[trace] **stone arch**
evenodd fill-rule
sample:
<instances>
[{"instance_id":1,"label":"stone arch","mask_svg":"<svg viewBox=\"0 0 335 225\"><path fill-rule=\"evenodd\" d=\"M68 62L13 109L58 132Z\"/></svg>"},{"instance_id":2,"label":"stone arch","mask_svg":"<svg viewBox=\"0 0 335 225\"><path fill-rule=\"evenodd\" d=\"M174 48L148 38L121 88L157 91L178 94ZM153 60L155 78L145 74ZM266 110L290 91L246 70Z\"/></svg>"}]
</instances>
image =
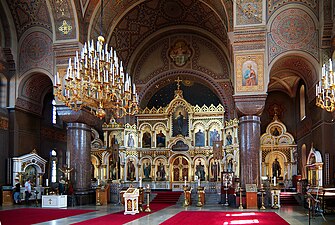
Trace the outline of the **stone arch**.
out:
<instances>
[{"instance_id":1,"label":"stone arch","mask_svg":"<svg viewBox=\"0 0 335 225\"><path fill-rule=\"evenodd\" d=\"M300 81L301 79L306 86L306 95L309 102L314 99L315 95L314 87L318 80L319 63L316 60L306 53L302 51L293 51L280 54L269 66L269 76L268 91L281 91L287 94L291 97L295 97L299 86Z\"/></svg>"},{"instance_id":2,"label":"stone arch","mask_svg":"<svg viewBox=\"0 0 335 225\"><path fill-rule=\"evenodd\" d=\"M53 87L52 82L48 76L42 73L33 73L23 77L19 83L18 88L18 97L15 105L16 107L29 112L39 115L42 113L43 105L43 100L47 93L52 92Z\"/></svg>"},{"instance_id":3,"label":"stone arch","mask_svg":"<svg viewBox=\"0 0 335 225\"><path fill-rule=\"evenodd\" d=\"M12 48L12 52L17 52L17 33L15 29L16 26L15 26L12 14L8 6L5 2L1 2L0 5L0 36L1 40L0 41L0 45L1 47Z\"/></svg>"},{"instance_id":4,"label":"stone arch","mask_svg":"<svg viewBox=\"0 0 335 225\"><path fill-rule=\"evenodd\" d=\"M186 3L180 0L176 1L171 1L176 10L171 11L165 1L158 1L149 3L146 1L138 1L121 4L111 1L106 4L105 9L111 11L110 16L103 21L103 30L108 34L107 38L109 45L122 50L121 54L124 61L128 61L129 56L132 55L133 48L128 48L129 44L122 40L132 40L132 45L137 45L157 30L160 30L167 27L172 27L183 22L186 25L194 26L194 30L202 28L209 31L218 38L224 40L222 41L227 42L227 26L226 14L224 10L221 18L219 13L214 10L215 5L210 3L205 3L201 1L193 1ZM97 36L99 32L100 19L99 8L101 7L96 7L91 19L89 26L89 37ZM131 26L134 20L141 21L133 29L132 33L126 32L128 26ZM151 18L157 18L154 20L144 20L140 17L147 12L150 12ZM203 13L206 12L206 16L200 18L196 21L191 18ZM193 8L192 12L185 9L189 7ZM172 20L165 20L172 16ZM199 20L201 21L199 26ZM224 8L220 7L221 10Z\"/></svg>"},{"instance_id":5,"label":"stone arch","mask_svg":"<svg viewBox=\"0 0 335 225\"><path fill-rule=\"evenodd\" d=\"M226 91L224 89L219 83L212 78L207 76L207 75L199 72L187 70L172 70L174 71L169 71L162 73L158 75L153 78L142 87L140 92L139 95L139 101L141 105L146 105L146 104L154 94L153 91L154 90L156 85L159 85L162 80L168 80L172 81L176 80L178 76L192 77L203 84L208 87L216 93L225 109L228 109L224 111L226 111L230 112L232 105L228 104L229 100L227 97ZM224 115L227 116L228 113Z\"/></svg>"}]
</instances>

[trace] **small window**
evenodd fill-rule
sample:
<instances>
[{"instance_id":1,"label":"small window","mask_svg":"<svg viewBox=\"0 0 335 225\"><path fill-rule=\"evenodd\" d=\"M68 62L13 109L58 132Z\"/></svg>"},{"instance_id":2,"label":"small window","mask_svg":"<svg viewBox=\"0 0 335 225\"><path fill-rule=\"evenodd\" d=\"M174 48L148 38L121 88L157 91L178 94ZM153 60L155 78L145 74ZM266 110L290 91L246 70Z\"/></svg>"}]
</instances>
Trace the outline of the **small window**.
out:
<instances>
[{"instance_id":1,"label":"small window","mask_svg":"<svg viewBox=\"0 0 335 225\"><path fill-rule=\"evenodd\" d=\"M52 122L53 124L57 124L57 115L56 102L54 99L52 102L53 107L52 108Z\"/></svg>"},{"instance_id":2,"label":"small window","mask_svg":"<svg viewBox=\"0 0 335 225\"><path fill-rule=\"evenodd\" d=\"M301 121L305 119L306 118L305 103L305 88L303 84L300 88L300 119Z\"/></svg>"},{"instance_id":3,"label":"small window","mask_svg":"<svg viewBox=\"0 0 335 225\"><path fill-rule=\"evenodd\" d=\"M57 181L57 152L54 150L52 150L51 153L51 182L54 183Z\"/></svg>"}]
</instances>

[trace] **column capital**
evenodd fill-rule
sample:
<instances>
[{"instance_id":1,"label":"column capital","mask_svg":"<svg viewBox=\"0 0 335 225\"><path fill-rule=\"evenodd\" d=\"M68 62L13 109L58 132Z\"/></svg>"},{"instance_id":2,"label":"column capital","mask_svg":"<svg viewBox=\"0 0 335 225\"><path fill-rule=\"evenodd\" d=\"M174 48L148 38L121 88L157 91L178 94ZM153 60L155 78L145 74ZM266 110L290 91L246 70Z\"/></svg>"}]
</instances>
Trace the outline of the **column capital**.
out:
<instances>
[{"instance_id":1,"label":"column capital","mask_svg":"<svg viewBox=\"0 0 335 225\"><path fill-rule=\"evenodd\" d=\"M58 114L64 122L69 123L83 123L93 127L99 124L99 121L97 117L90 113L87 109L83 109L76 112L65 106L57 106L57 112Z\"/></svg>"},{"instance_id":2,"label":"column capital","mask_svg":"<svg viewBox=\"0 0 335 225\"><path fill-rule=\"evenodd\" d=\"M240 117L246 115L255 115L260 116L262 113L264 109L265 103L267 96L267 94L263 94L259 95L233 95L237 111L238 116Z\"/></svg>"}]
</instances>

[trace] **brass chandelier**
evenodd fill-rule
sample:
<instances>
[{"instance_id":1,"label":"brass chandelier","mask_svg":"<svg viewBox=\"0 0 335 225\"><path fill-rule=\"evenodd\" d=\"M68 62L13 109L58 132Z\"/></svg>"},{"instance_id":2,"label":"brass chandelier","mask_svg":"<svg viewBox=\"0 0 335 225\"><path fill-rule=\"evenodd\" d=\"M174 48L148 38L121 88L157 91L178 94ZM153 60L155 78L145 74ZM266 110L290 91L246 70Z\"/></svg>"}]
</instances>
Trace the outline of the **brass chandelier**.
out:
<instances>
[{"instance_id":1,"label":"brass chandelier","mask_svg":"<svg viewBox=\"0 0 335 225\"><path fill-rule=\"evenodd\" d=\"M316 105L329 112L333 112L335 109L335 74L333 70L332 60L330 58L329 61L329 68L327 72L325 64L323 65L322 70L322 78L320 82L316 86Z\"/></svg>"},{"instance_id":2,"label":"brass chandelier","mask_svg":"<svg viewBox=\"0 0 335 225\"><path fill-rule=\"evenodd\" d=\"M101 33L98 39L95 50L94 42L84 44L79 57L78 50L72 62L70 57L66 75L61 80L58 71L55 76L54 95L69 108L75 111L81 110L84 107L88 107L94 115L101 119L106 116L106 111L111 114L113 118L120 118L129 115L133 115L138 112L138 99L135 84L131 82L131 78L128 74L124 72L122 61L118 59L116 52L112 47L108 50L108 44L104 45L105 38L102 35L103 7L104 8L103 0L101 0L101 8L100 25Z\"/></svg>"},{"instance_id":3,"label":"brass chandelier","mask_svg":"<svg viewBox=\"0 0 335 225\"><path fill-rule=\"evenodd\" d=\"M90 44L85 44L81 51L80 58L77 50L73 62L70 57L65 79L62 82L58 72L55 77L54 95L68 107L76 112L84 107L90 108L92 113L101 119L105 117L107 109L112 114L114 118L120 118L126 115L134 115L138 110L138 99L135 84L131 84L131 79L129 75L124 73L122 61L118 59L116 52L112 47L108 53L108 44L103 49L104 38L99 35L96 50L93 42Z\"/></svg>"}]
</instances>

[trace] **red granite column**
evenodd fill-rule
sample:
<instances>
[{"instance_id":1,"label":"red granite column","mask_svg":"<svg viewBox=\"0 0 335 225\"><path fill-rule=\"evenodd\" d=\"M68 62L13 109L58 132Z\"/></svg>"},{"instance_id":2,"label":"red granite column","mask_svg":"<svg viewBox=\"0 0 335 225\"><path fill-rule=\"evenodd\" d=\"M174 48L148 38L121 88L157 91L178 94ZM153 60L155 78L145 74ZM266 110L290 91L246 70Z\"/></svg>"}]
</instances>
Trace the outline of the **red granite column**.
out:
<instances>
[{"instance_id":1,"label":"red granite column","mask_svg":"<svg viewBox=\"0 0 335 225\"><path fill-rule=\"evenodd\" d=\"M260 187L260 137L261 133L260 128L260 116L263 110L265 103L266 95L251 95L247 96L234 96L236 106L239 117L239 140L240 162L240 184L242 188L245 188L245 184L257 184L258 187Z\"/></svg>"},{"instance_id":2,"label":"red granite column","mask_svg":"<svg viewBox=\"0 0 335 225\"><path fill-rule=\"evenodd\" d=\"M90 158L91 150L91 128L101 123L98 118L93 115L85 109L75 112L71 110L67 107L61 106L57 106L57 114L61 117L63 121L67 123L67 154L70 158L70 165L68 165L69 168L73 168L70 175L70 180L72 184L73 184L76 204L81 205L93 203L95 200L95 190L91 190L90 186L91 184L91 156Z\"/></svg>"},{"instance_id":3,"label":"red granite column","mask_svg":"<svg viewBox=\"0 0 335 225\"><path fill-rule=\"evenodd\" d=\"M260 163L259 159L260 143L260 117L256 116L243 116L239 118L239 125L240 133L239 131L240 138L239 144L240 150L240 179L241 187L245 187L245 184L257 184L259 187L260 177Z\"/></svg>"},{"instance_id":4,"label":"red granite column","mask_svg":"<svg viewBox=\"0 0 335 225\"><path fill-rule=\"evenodd\" d=\"M67 130L67 150L70 154L70 163L69 167L73 169L73 174L71 178L73 185L75 191L86 191L90 189L91 179L91 156L90 158L91 150L91 129L88 125L81 123L68 123Z\"/></svg>"}]
</instances>

